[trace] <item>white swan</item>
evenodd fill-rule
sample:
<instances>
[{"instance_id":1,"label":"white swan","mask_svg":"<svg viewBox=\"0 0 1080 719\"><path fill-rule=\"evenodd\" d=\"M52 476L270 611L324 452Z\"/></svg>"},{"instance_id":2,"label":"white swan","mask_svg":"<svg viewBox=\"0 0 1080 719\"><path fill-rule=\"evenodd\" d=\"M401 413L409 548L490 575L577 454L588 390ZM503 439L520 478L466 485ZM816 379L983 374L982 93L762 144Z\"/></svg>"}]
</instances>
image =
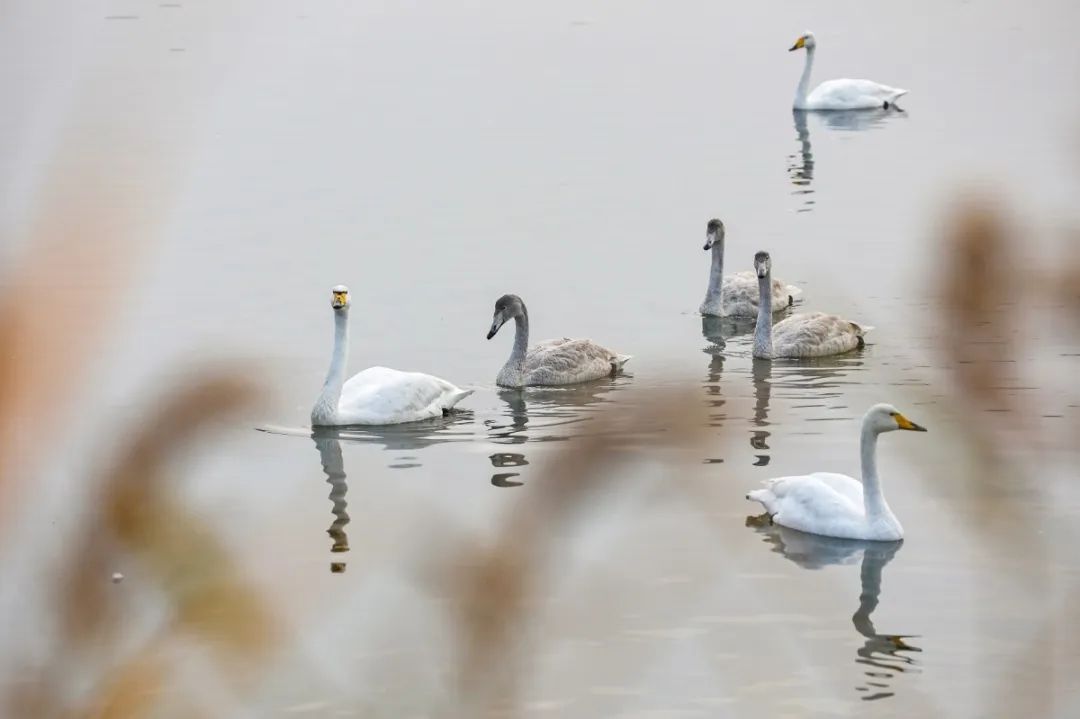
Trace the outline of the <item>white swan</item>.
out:
<instances>
[{"instance_id":1,"label":"white swan","mask_svg":"<svg viewBox=\"0 0 1080 719\"><path fill-rule=\"evenodd\" d=\"M857 79L837 79L824 82L808 93L808 88L816 45L816 40L812 32L808 31L797 39L789 51L806 48L806 60L803 72L796 90L794 108L806 110L847 110L895 107L897 99L906 94L907 90L891 87L867 80Z\"/></svg>"},{"instance_id":2,"label":"white swan","mask_svg":"<svg viewBox=\"0 0 1080 719\"><path fill-rule=\"evenodd\" d=\"M859 325L836 316L819 312L795 314L773 325L771 313L771 259L768 252L760 251L755 255L754 263L759 287L759 307L753 346L753 357L761 359L818 357L841 354L864 346L864 337L873 327Z\"/></svg>"},{"instance_id":3,"label":"white swan","mask_svg":"<svg viewBox=\"0 0 1080 719\"><path fill-rule=\"evenodd\" d=\"M487 336L489 341L505 322L513 318L516 324L514 344L509 359L497 375L496 384L505 387L519 387L535 385L565 385L588 381L616 374L632 356L620 355L587 339L553 338L528 348L528 312L520 297L508 294L500 297L496 303L493 321Z\"/></svg>"},{"instance_id":4,"label":"white swan","mask_svg":"<svg viewBox=\"0 0 1080 719\"><path fill-rule=\"evenodd\" d=\"M725 276L723 272L724 262L725 226L720 220L714 218L707 223L707 234L704 250L712 252L710 275L706 296L698 310L702 315L721 316L756 317L758 313L758 291L757 282L753 272L745 271ZM791 305L802 292L800 288L786 284L779 280L772 280L772 302L773 312L779 312Z\"/></svg>"},{"instance_id":5,"label":"white swan","mask_svg":"<svg viewBox=\"0 0 1080 719\"><path fill-rule=\"evenodd\" d=\"M450 410L474 390L463 390L444 380L427 374L400 371L376 366L362 371L345 381L345 368L348 350L348 313L350 304L348 287L336 286L331 289L335 323L335 335L332 359L323 389L311 413L312 426L371 425L397 424L437 417Z\"/></svg>"},{"instance_id":6,"label":"white swan","mask_svg":"<svg viewBox=\"0 0 1080 719\"><path fill-rule=\"evenodd\" d=\"M747 499L761 503L776 524L805 532L837 538L882 541L895 541L903 538L903 529L886 502L876 468L876 444L879 433L897 430L927 431L887 404L876 404L863 417L860 442L862 482L842 474L819 472L807 475L766 479L763 489L753 490L746 495Z\"/></svg>"}]
</instances>

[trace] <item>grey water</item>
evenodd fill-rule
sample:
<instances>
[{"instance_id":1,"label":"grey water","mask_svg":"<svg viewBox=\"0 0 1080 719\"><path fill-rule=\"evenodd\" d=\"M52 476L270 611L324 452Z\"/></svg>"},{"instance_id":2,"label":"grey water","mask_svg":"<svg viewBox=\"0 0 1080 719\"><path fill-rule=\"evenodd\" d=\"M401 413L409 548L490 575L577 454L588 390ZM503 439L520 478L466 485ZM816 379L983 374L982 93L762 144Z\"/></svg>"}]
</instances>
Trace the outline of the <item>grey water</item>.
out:
<instances>
[{"instance_id":1,"label":"grey water","mask_svg":"<svg viewBox=\"0 0 1080 719\"><path fill-rule=\"evenodd\" d=\"M112 0L61 15L27 5L3 31L2 51L34 74L0 71L13 102L0 139L6 157L0 227L15 238L31 213L32 184L58 145L49 139L85 113L121 129L138 124L140 95L123 93L123 83L149 88L153 114L169 127L170 191L143 201L162 210L140 245L115 330L91 363L61 448L49 457L38 518L59 534L87 510L68 489L120 439L100 436L101 421L135 422L147 399L203 361L231 357L265 385L266 402L195 453L181 489L304 640L281 658L248 709L258 715L434 714L452 657L435 598L413 581L414 568L446 543L489 539L509 509L528 504L553 455L606 430L608 412L635 411L639 391L688 388L707 409L707 444L678 457L716 501L651 500L640 478L674 482L638 438L627 438L627 496L614 494L572 538L540 600L537 648L522 690L523 713L554 716L914 716L982 716L1057 597L1055 585L1002 586L1002 565L1015 577L1044 576L1031 558L984 547L950 510L965 500L953 476L968 465L952 443L966 424L941 361L940 301L931 293L942 266L940 222L962 189L987 186L1048 228L1075 218L1077 116L1076 7L1069 2L904 4L544 3L179 3L148 6ZM868 406L882 400L895 404L931 432L881 438L879 460L886 493L908 536L901 545L843 543L763 525L743 495L765 478L824 469L858 476L858 421ZM710 257L701 247L708 218L727 225L726 270L747 270L757 249L771 251L775 275L804 289L798 310L823 310L875 326L866 349L818 361L764 363L750 359L752 324L701 318ZM411 425L311 432L306 421L329 362L333 332L328 288L345 283L352 293L350 373L375 364L436 374L475 392L449 417ZM495 299L512 291L527 301L534 338L587 337L634 358L617 378L564 388L500 389L493 382L511 347L507 332L485 341ZM1018 448L1017 502L1030 502L1054 572L1075 576L1080 560L1068 552L1080 506L1056 458ZM807 28L819 38L814 80L863 76L912 90L897 110L825 114L790 110L804 55L785 50ZM42 620L34 599L10 588L35 570L7 554L1 569L0 611ZM1028 379L1050 432L1078 417L1052 375ZM1076 344L1039 325L1021 361L1061 360ZM118 133L100 140L117 156L161 150ZM1015 247L1019 263L1035 262L1050 250L1034 231ZM95 68L111 68L120 90L94 93ZM1050 678L1055 655L1050 650L1026 670Z\"/></svg>"}]
</instances>

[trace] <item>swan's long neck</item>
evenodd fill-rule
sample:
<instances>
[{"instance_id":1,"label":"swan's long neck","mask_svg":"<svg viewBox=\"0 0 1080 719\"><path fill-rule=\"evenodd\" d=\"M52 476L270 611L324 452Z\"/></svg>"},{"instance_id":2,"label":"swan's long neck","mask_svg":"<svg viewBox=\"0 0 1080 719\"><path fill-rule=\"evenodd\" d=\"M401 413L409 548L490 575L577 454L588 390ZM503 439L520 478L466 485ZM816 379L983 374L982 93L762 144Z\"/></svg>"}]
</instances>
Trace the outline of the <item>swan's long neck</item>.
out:
<instances>
[{"instance_id":1,"label":"swan's long neck","mask_svg":"<svg viewBox=\"0 0 1080 719\"><path fill-rule=\"evenodd\" d=\"M864 424L861 431L860 447L863 491L865 513L868 521L872 520L890 512L882 492L876 464L876 452L877 434L868 424Z\"/></svg>"},{"instance_id":2,"label":"swan's long neck","mask_svg":"<svg viewBox=\"0 0 1080 719\"><path fill-rule=\"evenodd\" d=\"M771 270L763 277L758 276L759 292L759 308L755 329L753 357L763 359L772 359L773 354L772 331L772 313Z\"/></svg>"},{"instance_id":3,"label":"swan's long neck","mask_svg":"<svg viewBox=\"0 0 1080 719\"><path fill-rule=\"evenodd\" d=\"M722 296L723 275L724 263L724 245L722 240L713 244L711 250L712 256L708 287L705 299L705 304L711 305L721 302Z\"/></svg>"},{"instance_id":4,"label":"swan's long neck","mask_svg":"<svg viewBox=\"0 0 1080 719\"><path fill-rule=\"evenodd\" d=\"M336 414L345 377L345 369L347 361L349 339L348 332L348 314L347 309L335 310L335 334L333 352L330 365L322 391L312 411L312 424L327 424Z\"/></svg>"},{"instance_id":5,"label":"swan's long neck","mask_svg":"<svg viewBox=\"0 0 1080 719\"><path fill-rule=\"evenodd\" d=\"M803 72L800 79L796 92L794 107L799 108L804 108L808 92L815 50L815 47L806 47L806 59Z\"/></svg>"},{"instance_id":6,"label":"swan's long neck","mask_svg":"<svg viewBox=\"0 0 1080 719\"><path fill-rule=\"evenodd\" d=\"M528 347L529 331L529 326L527 310L523 306L521 313L515 316L515 334L513 347L509 358L499 375L505 380L504 384L515 386L522 386L524 382L524 369Z\"/></svg>"}]
</instances>

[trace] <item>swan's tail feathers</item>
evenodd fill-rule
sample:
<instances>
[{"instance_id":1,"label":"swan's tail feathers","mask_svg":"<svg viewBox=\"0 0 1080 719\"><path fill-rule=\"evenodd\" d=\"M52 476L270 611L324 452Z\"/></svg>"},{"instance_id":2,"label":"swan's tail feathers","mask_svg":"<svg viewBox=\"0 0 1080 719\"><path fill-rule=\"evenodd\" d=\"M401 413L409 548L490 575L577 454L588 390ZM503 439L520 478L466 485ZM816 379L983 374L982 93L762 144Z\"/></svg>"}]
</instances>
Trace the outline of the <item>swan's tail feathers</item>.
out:
<instances>
[{"instance_id":1,"label":"swan's tail feathers","mask_svg":"<svg viewBox=\"0 0 1080 719\"><path fill-rule=\"evenodd\" d=\"M450 394L447 403L447 409L451 409L455 407L458 402L474 393L475 390L471 389L457 389Z\"/></svg>"},{"instance_id":2,"label":"swan's tail feathers","mask_svg":"<svg viewBox=\"0 0 1080 719\"><path fill-rule=\"evenodd\" d=\"M761 504L769 514L775 514L775 508L776 496L768 486L763 488L747 492L746 499L757 502Z\"/></svg>"},{"instance_id":3,"label":"swan's tail feathers","mask_svg":"<svg viewBox=\"0 0 1080 719\"><path fill-rule=\"evenodd\" d=\"M893 108L902 111L897 102L899 98L909 93L909 90L897 88L892 88L892 92L885 101L884 104L885 109Z\"/></svg>"},{"instance_id":4,"label":"swan's tail feathers","mask_svg":"<svg viewBox=\"0 0 1080 719\"><path fill-rule=\"evenodd\" d=\"M617 371L621 370L628 361L632 359L633 355L616 355L613 364L613 371Z\"/></svg>"},{"instance_id":5,"label":"swan's tail feathers","mask_svg":"<svg viewBox=\"0 0 1080 719\"><path fill-rule=\"evenodd\" d=\"M876 328L870 325L860 325L856 323L851 323L851 324L855 331L857 340L857 348L860 349L866 346L865 335Z\"/></svg>"}]
</instances>

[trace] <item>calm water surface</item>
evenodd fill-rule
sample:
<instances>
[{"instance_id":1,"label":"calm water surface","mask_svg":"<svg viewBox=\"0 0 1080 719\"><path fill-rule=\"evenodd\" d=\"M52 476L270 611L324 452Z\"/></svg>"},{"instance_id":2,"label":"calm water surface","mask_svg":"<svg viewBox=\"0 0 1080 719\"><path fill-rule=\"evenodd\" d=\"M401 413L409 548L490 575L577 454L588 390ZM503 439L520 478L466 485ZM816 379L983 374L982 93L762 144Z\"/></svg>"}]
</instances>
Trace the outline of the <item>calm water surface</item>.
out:
<instances>
[{"instance_id":1,"label":"calm water surface","mask_svg":"<svg viewBox=\"0 0 1080 719\"><path fill-rule=\"evenodd\" d=\"M143 398L192 360L238 356L267 379L272 399L194 458L183 492L230 542L255 580L303 632L303 650L281 660L252 710L262 716L378 707L386 716L424 715L451 662L437 601L409 578L440 535L486 537L511 508L527 503L548 459L587 435L608 433L607 410L635 410L642 389L690 387L707 408L709 444L676 452L677 473L657 465L635 437L625 438L627 490L601 502L559 561L537 621L543 640L523 686L527 713L567 716L917 715L928 706L950 715L981 715L1054 598L1054 585L1006 586L998 572L1041 578L1039 563L987 549L954 517L957 420L938 360L931 276L939 267L936 225L954 189L971 180L990 183L1039 217L1074 219L1077 92L1061 79L1079 76L1074 3L758 4L546 3L536 7L312 3L142 4L110 2L63 17L24 8L6 31L5 53L20 52L31 78L1 71L16 107L4 122L4 234L18 235L59 117L89 115L123 128L138 124L122 91L96 96L93 72L71 73L82 59L144 89L158 117L185 101L191 122L165 123L176 169L171 191L144 201L165 208L140 257L121 321L84 395L65 449L51 460L44 507L27 525L49 524L41 552L60 550L63 531L86 511L68 491L114 445L97 420L132 421ZM879 400L895 403L931 432L882 438L879 460L891 505L908 530L903 545L868 545L816 538L754 522L744 493L766 477L822 469L858 475L858 418ZM777 275L804 288L802 309L834 312L876 327L865 350L814 362L755 362L750 358L752 325L717 322L697 315L709 271L703 226L714 215L727 224L727 271L748 269L756 250L770 250ZM351 286L352 372L373 364L431 372L476 390L457 415L417 425L310 433L305 424L330 358L332 327L328 288L342 282ZM519 293L529 306L534 339L584 335L634 357L623 376L578 387L505 391L493 385L512 343L507 333L483 340L497 296ZM789 108L804 56L785 49L806 28L820 39L815 79L860 75L911 89L903 111L810 115ZM1045 457L1025 455L1015 501L1038 503L1052 565L1072 577L1080 568L1074 553L1055 553L1072 538L1079 504L1063 484L1053 505L1040 492L1063 476ZM9 559L0 611L39 627L34 596L9 587L35 577L31 563ZM651 473L655 487L687 473L713 489L713 504L649 495L638 480ZM1043 413L1076 423L1078 409L1060 394L1039 393ZM1022 349L1023 361L1077 352L1051 337ZM1034 238L1017 248L1022 262L1040 256ZM149 152L120 135L112 152ZM1031 671L1051 673L1052 651Z\"/></svg>"}]
</instances>

